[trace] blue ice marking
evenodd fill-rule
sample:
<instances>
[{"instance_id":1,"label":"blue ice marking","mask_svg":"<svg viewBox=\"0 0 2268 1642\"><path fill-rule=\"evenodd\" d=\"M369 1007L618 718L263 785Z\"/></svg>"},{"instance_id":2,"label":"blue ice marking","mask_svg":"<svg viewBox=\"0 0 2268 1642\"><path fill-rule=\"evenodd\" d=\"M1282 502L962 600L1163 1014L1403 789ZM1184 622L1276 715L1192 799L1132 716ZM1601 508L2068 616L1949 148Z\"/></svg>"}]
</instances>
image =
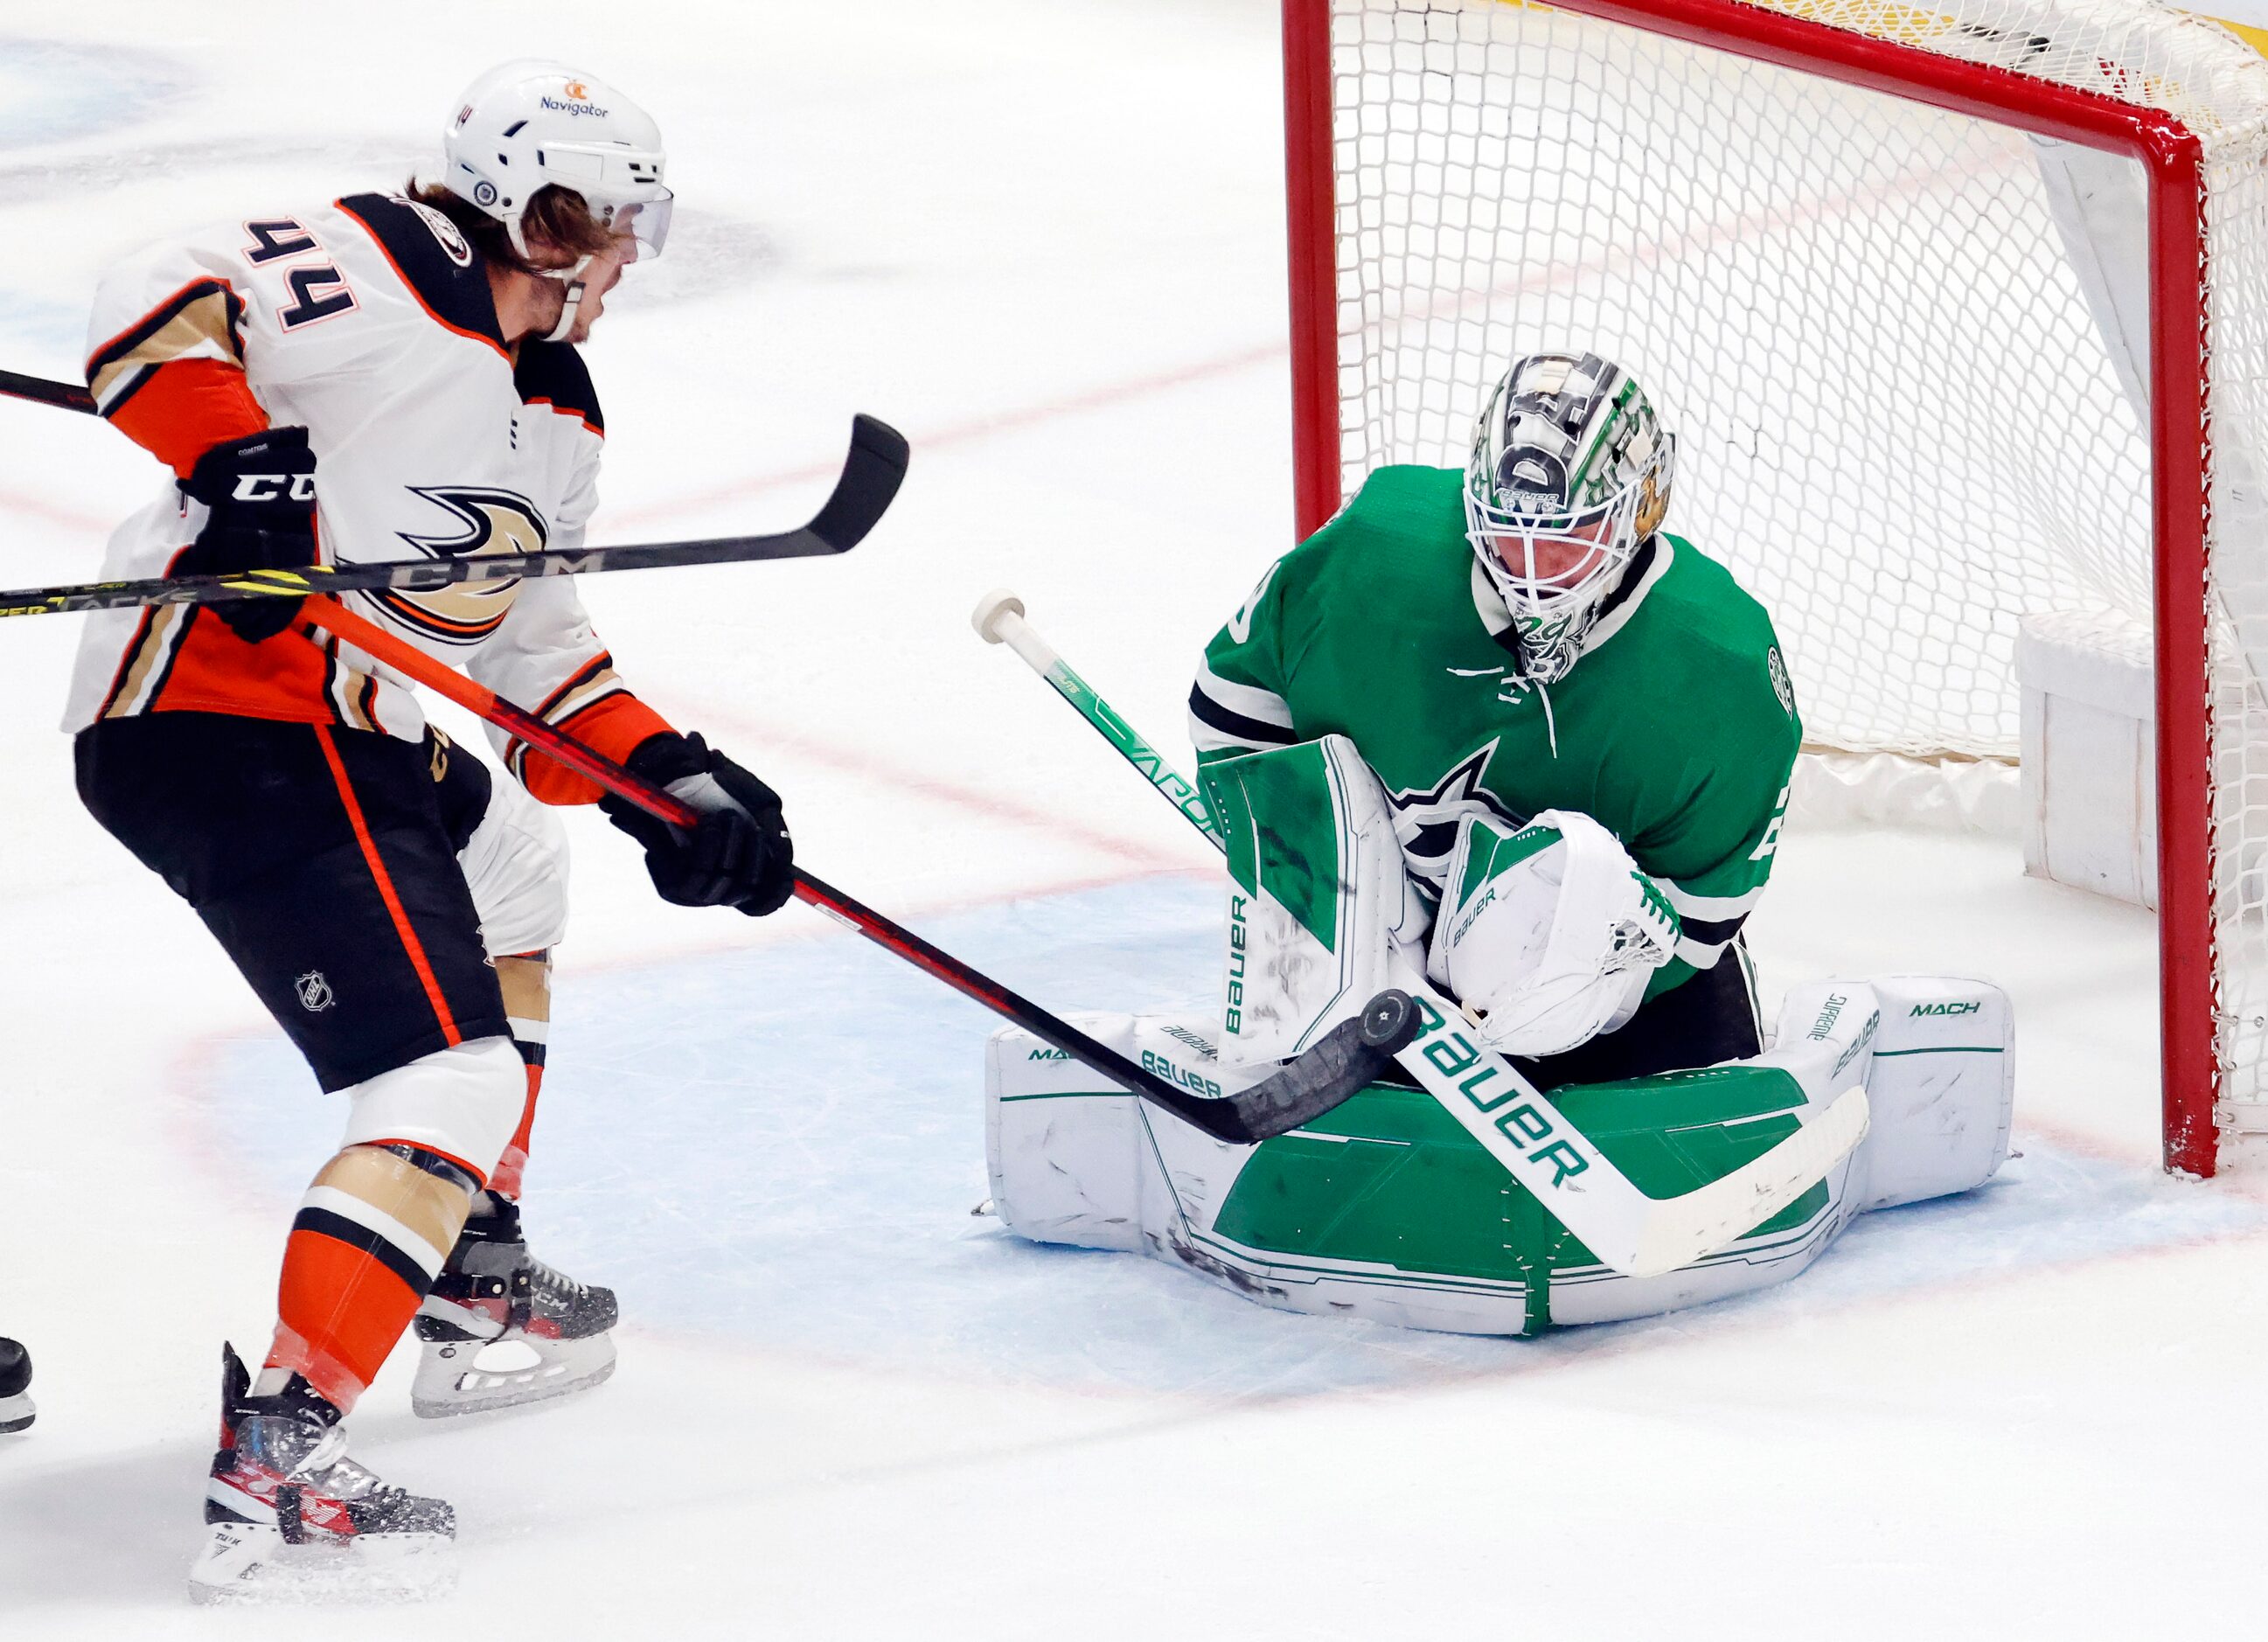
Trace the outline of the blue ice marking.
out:
<instances>
[{"instance_id":1,"label":"blue ice marking","mask_svg":"<svg viewBox=\"0 0 2268 1642\"><path fill-rule=\"evenodd\" d=\"M0 37L0 150L62 143L127 127L143 121L184 89L190 77L184 67L152 54L107 44L94 46L21 37Z\"/></svg>"}]
</instances>

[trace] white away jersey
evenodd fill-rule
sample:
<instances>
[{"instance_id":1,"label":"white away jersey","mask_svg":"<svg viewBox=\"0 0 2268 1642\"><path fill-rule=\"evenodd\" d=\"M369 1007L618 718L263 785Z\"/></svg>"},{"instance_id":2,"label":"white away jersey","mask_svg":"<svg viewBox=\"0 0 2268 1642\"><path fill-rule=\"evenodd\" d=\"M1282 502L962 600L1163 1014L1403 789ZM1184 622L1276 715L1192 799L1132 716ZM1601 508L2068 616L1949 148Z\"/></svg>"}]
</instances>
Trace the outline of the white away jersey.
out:
<instances>
[{"instance_id":1,"label":"white away jersey","mask_svg":"<svg viewBox=\"0 0 2268 1642\"><path fill-rule=\"evenodd\" d=\"M529 340L512 351L502 339L482 260L442 213L399 196L360 194L312 211L232 222L145 250L116 268L101 283L93 313L88 378L102 413L159 449L131 420L180 397L150 390L167 370L238 367L272 425L305 425L318 460L319 535L324 562L349 564L577 547L593 507L604 427L587 372L572 347ZM409 740L423 734L423 717L409 685L353 648L315 631L247 645L208 611L173 606L91 615L78 656L65 728L150 711L207 711L376 730ZM601 747L620 755L662 724L627 696L567 577L422 592L346 594L355 608L555 724L613 703ZM202 527L206 511L167 482L159 496L113 534L104 565L106 579L164 576ZM497 742L530 784L556 802L593 797L585 783L538 782L500 734Z\"/></svg>"}]
</instances>

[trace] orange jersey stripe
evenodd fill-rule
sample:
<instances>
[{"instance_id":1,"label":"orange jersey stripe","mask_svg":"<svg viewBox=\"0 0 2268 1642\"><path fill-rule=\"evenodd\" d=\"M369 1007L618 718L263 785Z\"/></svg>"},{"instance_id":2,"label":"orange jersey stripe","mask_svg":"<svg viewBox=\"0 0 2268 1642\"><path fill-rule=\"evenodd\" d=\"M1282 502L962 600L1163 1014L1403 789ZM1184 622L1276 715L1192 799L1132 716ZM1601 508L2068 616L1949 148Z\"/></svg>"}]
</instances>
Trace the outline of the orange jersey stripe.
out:
<instances>
[{"instance_id":1,"label":"orange jersey stripe","mask_svg":"<svg viewBox=\"0 0 2268 1642\"><path fill-rule=\"evenodd\" d=\"M637 747L652 734L672 733L673 728L661 716L627 690L618 690L558 723L595 750L619 763L625 762ZM512 762L528 792L544 804L565 806L595 803L604 793L598 784L535 751L516 743L512 749Z\"/></svg>"},{"instance_id":2,"label":"orange jersey stripe","mask_svg":"<svg viewBox=\"0 0 2268 1642\"><path fill-rule=\"evenodd\" d=\"M328 725L317 725L315 732L357 838L394 927L431 1004L447 1045L455 1046L463 1041L423 946L409 919L371 834Z\"/></svg>"},{"instance_id":3,"label":"orange jersey stripe","mask_svg":"<svg viewBox=\"0 0 2268 1642\"><path fill-rule=\"evenodd\" d=\"M142 704L144 711L210 711L282 722L323 724L335 722L337 714L326 695L332 663L314 644L282 637L255 645L241 638L209 611L198 611L162 664L166 669ZM142 647L165 642L166 636L154 622L147 625L124 662L107 712L135 711L125 689Z\"/></svg>"},{"instance_id":4,"label":"orange jersey stripe","mask_svg":"<svg viewBox=\"0 0 2268 1642\"><path fill-rule=\"evenodd\" d=\"M580 410L569 407L561 407L549 397L535 396L523 401L529 406L541 406L552 410L555 414L574 417L578 420L586 430L603 440L605 437L604 429L594 423Z\"/></svg>"},{"instance_id":5,"label":"orange jersey stripe","mask_svg":"<svg viewBox=\"0 0 2268 1642\"><path fill-rule=\"evenodd\" d=\"M269 426L269 419L251 391L241 366L219 361L191 358L154 367L129 395L114 407L107 419L186 480L200 456L220 444L262 431Z\"/></svg>"}]
</instances>

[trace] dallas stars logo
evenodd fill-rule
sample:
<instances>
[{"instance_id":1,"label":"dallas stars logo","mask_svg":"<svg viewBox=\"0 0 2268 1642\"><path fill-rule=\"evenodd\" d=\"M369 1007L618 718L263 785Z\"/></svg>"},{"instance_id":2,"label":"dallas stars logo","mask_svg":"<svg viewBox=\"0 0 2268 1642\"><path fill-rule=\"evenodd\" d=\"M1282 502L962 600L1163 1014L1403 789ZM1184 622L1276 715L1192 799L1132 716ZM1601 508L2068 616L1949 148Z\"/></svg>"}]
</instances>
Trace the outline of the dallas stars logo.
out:
<instances>
[{"instance_id":1,"label":"dallas stars logo","mask_svg":"<svg viewBox=\"0 0 2268 1642\"><path fill-rule=\"evenodd\" d=\"M1484 814L1518 828L1529 818L1513 813L1481 784L1486 766L1498 749L1498 740L1494 739L1455 765L1429 789L1396 791L1388 794L1395 810L1395 830L1410 871L1438 887L1444 882L1461 819L1467 814Z\"/></svg>"}]
</instances>

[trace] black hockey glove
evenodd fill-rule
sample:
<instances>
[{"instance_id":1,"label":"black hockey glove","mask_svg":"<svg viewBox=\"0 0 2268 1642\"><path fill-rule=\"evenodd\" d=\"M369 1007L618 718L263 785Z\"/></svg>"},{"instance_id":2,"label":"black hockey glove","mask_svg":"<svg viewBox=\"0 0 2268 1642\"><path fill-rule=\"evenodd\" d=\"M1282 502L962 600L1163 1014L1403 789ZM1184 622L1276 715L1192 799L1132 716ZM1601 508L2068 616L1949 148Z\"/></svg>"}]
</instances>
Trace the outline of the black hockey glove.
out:
<instances>
[{"instance_id":1,"label":"black hockey glove","mask_svg":"<svg viewBox=\"0 0 2268 1642\"><path fill-rule=\"evenodd\" d=\"M303 427L287 425L217 445L202 455L180 489L209 509L208 521L176 569L180 574L217 575L264 569L296 569L316 563L315 459ZM260 643L289 628L301 608L299 599L264 596L210 605L212 613L247 642Z\"/></svg>"},{"instance_id":2,"label":"black hockey glove","mask_svg":"<svg viewBox=\"0 0 2268 1642\"><path fill-rule=\"evenodd\" d=\"M667 902L687 906L730 905L751 917L773 913L789 899L792 889L792 849L777 795L754 775L706 746L701 736L659 733L645 739L628 759L626 767L702 812L700 824L688 833L610 793L600 804L610 821L644 846L650 875L659 894Z\"/></svg>"}]
</instances>

